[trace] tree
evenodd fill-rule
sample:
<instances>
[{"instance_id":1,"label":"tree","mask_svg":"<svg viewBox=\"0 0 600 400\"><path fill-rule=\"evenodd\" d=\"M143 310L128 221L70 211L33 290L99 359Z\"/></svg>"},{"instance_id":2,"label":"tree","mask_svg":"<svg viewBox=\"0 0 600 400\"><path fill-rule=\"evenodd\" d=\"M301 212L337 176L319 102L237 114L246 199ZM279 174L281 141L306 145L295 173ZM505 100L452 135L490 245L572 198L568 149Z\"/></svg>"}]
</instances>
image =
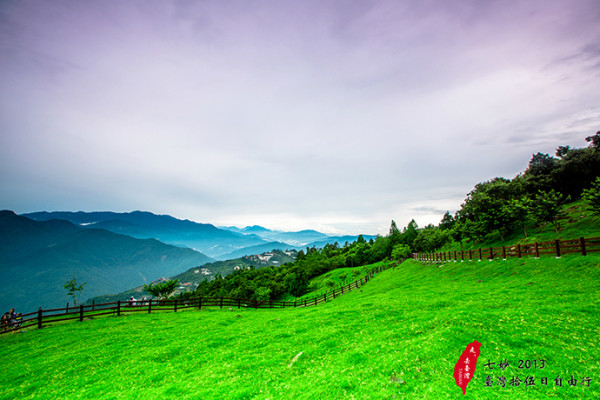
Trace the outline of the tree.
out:
<instances>
[{"instance_id":1,"label":"tree","mask_svg":"<svg viewBox=\"0 0 600 400\"><path fill-rule=\"evenodd\" d=\"M563 195L560 193L553 190L546 192L540 190L533 202L533 212L538 222L538 223L545 222L549 222L553 224L557 233L558 233L560 226L558 219L562 216L561 209L561 205L563 202Z\"/></svg>"},{"instance_id":2,"label":"tree","mask_svg":"<svg viewBox=\"0 0 600 400\"><path fill-rule=\"evenodd\" d=\"M411 252L411 250L408 245L404 244L399 244L395 245L392 251L392 258L395 260L399 261L404 259L410 256Z\"/></svg>"},{"instance_id":3,"label":"tree","mask_svg":"<svg viewBox=\"0 0 600 400\"><path fill-rule=\"evenodd\" d=\"M546 190L555 189L555 183L552 174L556 167L559 160L546 154L537 152L539 153L532 155L527 169L524 174L524 178L526 183L528 192L534 193L538 190Z\"/></svg>"},{"instance_id":4,"label":"tree","mask_svg":"<svg viewBox=\"0 0 600 400\"><path fill-rule=\"evenodd\" d=\"M572 149L560 159L551 175L552 185L553 189L573 198L578 198L581 196L583 189L588 188L595 178L600 175L600 152L593 148L589 147L580 149Z\"/></svg>"},{"instance_id":5,"label":"tree","mask_svg":"<svg viewBox=\"0 0 600 400\"><path fill-rule=\"evenodd\" d=\"M523 231L525 238L529 237L527 235L526 224L528 219L531 212L532 203L530 199L526 197L523 197L519 199L510 199L504 207L504 212L512 217L513 223L514 225L520 227Z\"/></svg>"},{"instance_id":6,"label":"tree","mask_svg":"<svg viewBox=\"0 0 600 400\"><path fill-rule=\"evenodd\" d=\"M597 131L595 135L587 137L586 138L585 140L590 143L590 147L594 148L595 149L600 150L600 131Z\"/></svg>"},{"instance_id":7,"label":"tree","mask_svg":"<svg viewBox=\"0 0 600 400\"><path fill-rule=\"evenodd\" d=\"M266 287L259 287L255 292L254 296L254 300L263 301L271 300L270 299L271 289L270 289Z\"/></svg>"},{"instance_id":8,"label":"tree","mask_svg":"<svg viewBox=\"0 0 600 400\"><path fill-rule=\"evenodd\" d=\"M65 283L64 288L68 291L67 295L72 297L73 298L74 306L78 305L77 304L77 299L79 298L80 294L84 289L84 288L87 283L85 282L81 284L78 285L75 275L73 278Z\"/></svg>"},{"instance_id":9,"label":"tree","mask_svg":"<svg viewBox=\"0 0 600 400\"><path fill-rule=\"evenodd\" d=\"M389 236L393 236L399 234L400 234L400 232L395 221L393 220L392 219L389 232Z\"/></svg>"},{"instance_id":10,"label":"tree","mask_svg":"<svg viewBox=\"0 0 600 400\"><path fill-rule=\"evenodd\" d=\"M418 226L415 220L413 218L403 230L402 233L402 242L412 248L413 243L414 241L417 237L419 233L418 230ZM396 244L395 242L394 245Z\"/></svg>"},{"instance_id":11,"label":"tree","mask_svg":"<svg viewBox=\"0 0 600 400\"><path fill-rule=\"evenodd\" d=\"M570 146L568 145L566 146L559 146L556 151L556 153L555 153L557 157L562 158L568 154L571 150Z\"/></svg>"},{"instance_id":12,"label":"tree","mask_svg":"<svg viewBox=\"0 0 600 400\"><path fill-rule=\"evenodd\" d=\"M443 217L438 226L441 230L445 230L450 229L454 226L455 220L453 216L451 215L449 211L446 211Z\"/></svg>"},{"instance_id":13,"label":"tree","mask_svg":"<svg viewBox=\"0 0 600 400\"><path fill-rule=\"evenodd\" d=\"M296 273L291 273L285 278L287 282L287 289L292 295L296 297L300 297L305 294L308 290L309 280L303 271L298 270Z\"/></svg>"},{"instance_id":14,"label":"tree","mask_svg":"<svg viewBox=\"0 0 600 400\"><path fill-rule=\"evenodd\" d=\"M538 153L533 155L529 162L528 167L524 174L531 175L547 175L553 170L556 165L557 160L555 158L543 153L538 152Z\"/></svg>"},{"instance_id":15,"label":"tree","mask_svg":"<svg viewBox=\"0 0 600 400\"><path fill-rule=\"evenodd\" d=\"M587 208L588 208L596 214L600 214L600 176L596 178L596 179L592 185L592 187L584 190L582 196L583 199L586 204Z\"/></svg>"},{"instance_id":16,"label":"tree","mask_svg":"<svg viewBox=\"0 0 600 400\"><path fill-rule=\"evenodd\" d=\"M165 299L169 297L174 291L177 287L180 282L176 279L171 279L167 281L161 283L149 284L151 285L145 284L144 288L145 291L160 299Z\"/></svg>"},{"instance_id":17,"label":"tree","mask_svg":"<svg viewBox=\"0 0 600 400\"><path fill-rule=\"evenodd\" d=\"M391 254L392 250L392 242L390 236L382 237L383 236L378 236L371 247L369 252L370 256L369 258L369 262L372 263L388 258Z\"/></svg>"},{"instance_id":18,"label":"tree","mask_svg":"<svg viewBox=\"0 0 600 400\"><path fill-rule=\"evenodd\" d=\"M509 230L511 223L511 216L505 212L503 208L509 200L518 196L523 190L520 178L513 181L503 178L495 178L491 180L477 184L474 189L468 195L457 214L457 218L460 223L464 235L474 241L478 241L486 235L497 230L503 240Z\"/></svg>"},{"instance_id":19,"label":"tree","mask_svg":"<svg viewBox=\"0 0 600 400\"><path fill-rule=\"evenodd\" d=\"M463 241L462 243L464 236L463 227L461 222L458 218L458 212L457 212L454 217L455 222L454 223L453 227L449 231L450 235L452 239L460 244L461 251L463 248Z\"/></svg>"},{"instance_id":20,"label":"tree","mask_svg":"<svg viewBox=\"0 0 600 400\"><path fill-rule=\"evenodd\" d=\"M441 247L450 240L450 230L443 230L439 228L434 227L433 225L429 225L419 231L418 237L414 240L413 245L413 250L417 252L431 252Z\"/></svg>"}]
</instances>

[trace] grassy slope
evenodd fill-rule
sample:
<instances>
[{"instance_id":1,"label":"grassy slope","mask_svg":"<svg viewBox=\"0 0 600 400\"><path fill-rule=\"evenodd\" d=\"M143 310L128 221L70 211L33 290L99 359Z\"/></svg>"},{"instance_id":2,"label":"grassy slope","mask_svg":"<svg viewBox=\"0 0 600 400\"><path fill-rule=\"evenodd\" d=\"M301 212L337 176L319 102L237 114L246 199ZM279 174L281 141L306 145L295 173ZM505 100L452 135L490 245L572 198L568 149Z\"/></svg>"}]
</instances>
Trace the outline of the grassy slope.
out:
<instances>
[{"instance_id":1,"label":"grassy slope","mask_svg":"<svg viewBox=\"0 0 600 400\"><path fill-rule=\"evenodd\" d=\"M453 378L454 364L468 343L477 340L483 344L476 374L466 390L470 399L505 398L533 399L546 398L600 398L600 320L600 255L592 256L446 264L441 267L410 261L378 275L364 287L323 305L304 309L191 311L174 313L128 315L67 324L0 337L0 356L5 365L0 380L0 398L205 399L338 399L464 398ZM500 370L486 371L483 365L489 360L497 363L506 358L512 364L502 375L509 377L531 375L537 378L537 387L485 387L485 375L500 376ZM542 370L518 370L515 365L518 359L545 359L547 366ZM568 387L566 381L571 376L592 378L591 387ZM565 378L565 387L555 388L553 380L558 374ZM551 383L548 387L539 386L539 379L546 375ZM287 364L301 351L301 355L290 369Z\"/></svg>"},{"instance_id":2,"label":"grassy slope","mask_svg":"<svg viewBox=\"0 0 600 400\"><path fill-rule=\"evenodd\" d=\"M344 286L361 279L370 273L372 269L392 263L390 262L379 262L368 266L341 268L337 268L310 280L309 292L300 297L295 297L290 294L284 295L281 299L281 301L288 301L292 302L297 300L299 301L311 299L331 292L335 289L339 289Z\"/></svg>"}]
</instances>

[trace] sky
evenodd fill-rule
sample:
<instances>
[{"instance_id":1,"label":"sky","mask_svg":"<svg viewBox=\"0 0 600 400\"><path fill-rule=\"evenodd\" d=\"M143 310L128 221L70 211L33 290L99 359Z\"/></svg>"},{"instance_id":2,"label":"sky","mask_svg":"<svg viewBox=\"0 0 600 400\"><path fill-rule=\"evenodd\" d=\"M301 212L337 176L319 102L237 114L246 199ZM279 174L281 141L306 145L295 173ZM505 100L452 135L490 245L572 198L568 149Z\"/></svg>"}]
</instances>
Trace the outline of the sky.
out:
<instances>
[{"instance_id":1,"label":"sky","mask_svg":"<svg viewBox=\"0 0 600 400\"><path fill-rule=\"evenodd\" d=\"M207 0L116 1L66 0L0 0L0 208L22 213L37 211L148 211L220 226L258 225L281 230L315 229L332 234L387 234L392 218L401 228L414 219L420 226L439 223L445 211L455 212L476 183L502 176L510 179L525 170L532 153L553 153L558 146L586 147L585 138L600 130L600 4L597 0L463 1Z\"/></svg>"}]
</instances>

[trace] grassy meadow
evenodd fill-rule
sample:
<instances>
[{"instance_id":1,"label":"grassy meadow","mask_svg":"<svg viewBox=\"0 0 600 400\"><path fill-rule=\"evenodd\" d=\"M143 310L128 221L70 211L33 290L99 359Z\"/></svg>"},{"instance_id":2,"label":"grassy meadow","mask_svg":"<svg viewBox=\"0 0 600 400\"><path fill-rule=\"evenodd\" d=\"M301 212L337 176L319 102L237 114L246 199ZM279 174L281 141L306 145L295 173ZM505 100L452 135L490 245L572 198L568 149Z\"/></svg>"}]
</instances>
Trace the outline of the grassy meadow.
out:
<instances>
[{"instance_id":1,"label":"grassy meadow","mask_svg":"<svg viewBox=\"0 0 600 400\"><path fill-rule=\"evenodd\" d=\"M0 379L0 399L384 399L427 399L460 398L481 399L600 398L600 254L590 256L435 264L425 264L410 260L375 277L365 286L317 307L278 309L217 309L101 317L87 321L69 323L0 336L0 355L4 366ZM476 372L465 397L453 378L454 365L466 346L476 339L482 344ZM538 368L518 369L519 360L536 360ZM534 376L535 386L525 386L525 376ZM519 387L509 384L514 375L522 379ZM505 359L510 364L503 372L497 365ZM496 384L501 376L508 378L504 388ZM555 385L556 376L563 378L563 388ZM590 377L589 387L582 386L582 379ZM577 387L567 382L572 376L577 379ZM339 275L321 278L337 280L343 277ZM485 386L488 375L493 382L491 387ZM548 385L540 384L543 377L548 377ZM494 370L484 366L495 362Z\"/></svg>"}]
</instances>

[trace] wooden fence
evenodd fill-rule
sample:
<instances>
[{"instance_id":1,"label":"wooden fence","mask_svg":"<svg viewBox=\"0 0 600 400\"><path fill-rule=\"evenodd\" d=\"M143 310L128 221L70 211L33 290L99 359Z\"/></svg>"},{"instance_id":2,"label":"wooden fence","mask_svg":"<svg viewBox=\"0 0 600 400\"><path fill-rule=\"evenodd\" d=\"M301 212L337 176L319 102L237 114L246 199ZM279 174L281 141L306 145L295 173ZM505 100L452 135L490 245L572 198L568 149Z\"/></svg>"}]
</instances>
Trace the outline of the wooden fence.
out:
<instances>
[{"instance_id":1,"label":"wooden fence","mask_svg":"<svg viewBox=\"0 0 600 400\"><path fill-rule=\"evenodd\" d=\"M221 297L216 298L200 297L185 299L173 299L159 300L155 299L130 301L121 301L98 304L84 305L54 309L44 309L40 308L36 311L22 315L22 320L16 325L11 325L3 327L1 334L32 327L40 329L45 325L65 321L77 321L82 322L89 318L107 315L118 316L122 314L139 312L150 313L164 311L175 311L194 308L200 310L207 307L232 308L252 308L259 309L288 308L292 307L297 308L314 306L334 299L343 294L361 287L377 274L384 270L395 267L396 263L375 268L364 277L360 279L326 293L310 299L300 300L292 302L268 300L264 301Z\"/></svg>"},{"instance_id":2,"label":"wooden fence","mask_svg":"<svg viewBox=\"0 0 600 400\"><path fill-rule=\"evenodd\" d=\"M510 246L494 247L489 247L467 250L427 253L415 253L412 258L422 261L436 262L473 260L474 259L483 260L506 259L509 257L515 257L519 258L526 257L554 256L559 258L567 254L579 254L584 256L589 253L600 252L600 237L592 238L585 238L581 237L577 239L563 240L557 240L545 242L536 242L528 244L518 244Z\"/></svg>"}]
</instances>

